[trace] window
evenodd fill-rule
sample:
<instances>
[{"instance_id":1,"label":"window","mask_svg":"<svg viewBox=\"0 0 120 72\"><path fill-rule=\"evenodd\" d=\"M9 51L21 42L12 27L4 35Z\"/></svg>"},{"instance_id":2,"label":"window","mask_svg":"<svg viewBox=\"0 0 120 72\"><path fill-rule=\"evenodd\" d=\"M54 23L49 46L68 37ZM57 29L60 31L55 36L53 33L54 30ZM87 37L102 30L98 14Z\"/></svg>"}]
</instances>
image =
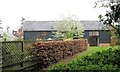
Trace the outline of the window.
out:
<instances>
[{"instance_id":1,"label":"window","mask_svg":"<svg viewBox=\"0 0 120 72\"><path fill-rule=\"evenodd\" d=\"M97 31L90 31L89 34L89 36L98 36L99 34L99 32Z\"/></svg>"}]
</instances>

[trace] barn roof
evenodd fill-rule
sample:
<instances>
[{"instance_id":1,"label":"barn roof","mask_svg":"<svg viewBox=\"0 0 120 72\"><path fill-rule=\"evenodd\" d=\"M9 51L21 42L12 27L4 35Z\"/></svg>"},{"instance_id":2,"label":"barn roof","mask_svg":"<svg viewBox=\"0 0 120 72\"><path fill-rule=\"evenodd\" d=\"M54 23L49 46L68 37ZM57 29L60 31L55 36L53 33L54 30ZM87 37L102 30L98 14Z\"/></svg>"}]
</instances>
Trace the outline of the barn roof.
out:
<instances>
[{"instance_id":1,"label":"barn roof","mask_svg":"<svg viewBox=\"0 0 120 72\"><path fill-rule=\"evenodd\" d=\"M61 21L25 21L25 23L23 25L23 31L53 31L57 29L54 28L56 24L59 24L57 23ZM83 26L85 31L86 30L103 30L104 27L107 31L109 29L103 24L98 21L80 21L80 22Z\"/></svg>"}]
</instances>

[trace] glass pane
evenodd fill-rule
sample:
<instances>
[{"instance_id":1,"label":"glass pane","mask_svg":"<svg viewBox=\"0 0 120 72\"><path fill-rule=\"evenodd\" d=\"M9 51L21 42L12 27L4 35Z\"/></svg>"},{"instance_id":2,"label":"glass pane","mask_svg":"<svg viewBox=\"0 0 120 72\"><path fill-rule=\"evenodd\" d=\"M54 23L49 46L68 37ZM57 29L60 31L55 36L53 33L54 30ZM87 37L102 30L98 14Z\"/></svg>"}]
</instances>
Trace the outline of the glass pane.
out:
<instances>
[{"instance_id":1,"label":"glass pane","mask_svg":"<svg viewBox=\"0 0 120 72\"><path fill-rule=\"evenodd\" d=\"M99 34L99 32L97 31L91 31L90 33L89 31L89 36L98 36Z\"/></svg>"}]
</instances>

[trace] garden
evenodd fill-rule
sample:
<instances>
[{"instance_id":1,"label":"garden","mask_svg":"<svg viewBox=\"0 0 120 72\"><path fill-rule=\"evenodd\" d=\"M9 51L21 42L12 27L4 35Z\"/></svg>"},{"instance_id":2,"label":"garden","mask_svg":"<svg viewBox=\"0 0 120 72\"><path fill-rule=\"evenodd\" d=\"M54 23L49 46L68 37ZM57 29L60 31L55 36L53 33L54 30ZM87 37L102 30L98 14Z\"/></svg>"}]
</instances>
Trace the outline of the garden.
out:
<instances>
[{"instance_id":1,"label":"garden","mask_svg":"<svg viewBox=\"0 0 120 72\"><path fill-rule=\"evenodd\" d=\"M113 28L114 32L111 32L111 36L115 36L117 38L117 42L118 41L116 46L99 46L93 47L88 45L88 40L83 38L84 33L84 29L83 27L78 20L75 20L69 17L64 19L56 25L57 32L53 32L53 40L44 41L38 40L40 41L6 41L6 38L2 40L5 40L5 42L0 42L1 43L2 43L1 49L2 47L2 70L5 71L28 71L35 71L40 72L38 71L44 70L52 72L72 72L76 71L91 72L95 71L99 72L104 71L112 71L119 72L120 70L120 31L119 24L120 4L116 4L118 5L108 6L111 8L111 12L106 13L106 15L104 15L108 18L105 20L104 16L100 15L99 17L100 21L104 23L105 25L110 26ZM111 25L115 22L118 22L118 25ZM111 4L112 2L108 3ZM104 4L103 7L105 7Z\"/></svg>"},{"instance_id":2,"label":"garden","mask_svg":"<svg viewBox=\"0 0 120 72\"><path fill-rule=\"evenodd\" d=\"M114 70L119 71L120 69L120 59L119 61L120 55L120 47L119 45L113 46L96 46L96 47L88 45L88 40L83 38L83 28L79 23L79 22L70 18L67 18L60 23L59 26L56 26L58 30L57 32L53 32L55 40L41 41L43 40L35 41L8 41L2 42L2 53L3 67L2 65L3 71L15 70L20 71L24 71L28 70L33 71L37 71L46 70L51 72L58 71L67 71L65 72L72 71L109 71Z\"/></svg>"},{"instance_id":3,"label":"garden","mask_svg":"<svg viewBox=\"0 0 120 72\"><path fill-rule=\"evenodd\" d=\"M87 50L85 54L84 51L82 55L82 53L78 56L74 58L66 64L65 65L64 61L61 62L57 64L53 65L48 68L49 71L50 69L50 72L59 71L63 71L63 70L67 72L70 71L70 72L74 71L72 72L77 71L88 71L86 72L91 71L101 71L99 72L104 71L113 71L111 70L115 71L119 71L120 70L119 66L120 68L119 60L120 62L119 58L120 58L119 54L120 56L120 51L119 53L120 49L119 50L120 46L115 46L117 47L97 47L93 48L95 47L88 49L90 50Z\"/></svg>"},{"instance_id":4,"label":"garden","mask_svg":"<svg viewBox=\"0 0 120 72\"><path fill-rule=\"evenodd\" d=\"M63 59L67 58L65 57L73 56L77 53L82 52L86 50L87 50L88 46L88 40L82 38L83 33L83 29L81 25L76 21L70 18L67 18L60 22L59 26L56 26L58 30L56 31L58 32L53 32L54 36L54 40L42 41L43 40L35 41L7 41L7 36L5 36L3 37L5 41L1 42L2 44L2 61L3 59L2 65L2 69L3 71L10 70L18 70L22 71L29 70L34 70L38 69L36 68L43 69L54 63L56 63ZM64 27L61 27L62 26Z\"/></svg>"}]
</instances>

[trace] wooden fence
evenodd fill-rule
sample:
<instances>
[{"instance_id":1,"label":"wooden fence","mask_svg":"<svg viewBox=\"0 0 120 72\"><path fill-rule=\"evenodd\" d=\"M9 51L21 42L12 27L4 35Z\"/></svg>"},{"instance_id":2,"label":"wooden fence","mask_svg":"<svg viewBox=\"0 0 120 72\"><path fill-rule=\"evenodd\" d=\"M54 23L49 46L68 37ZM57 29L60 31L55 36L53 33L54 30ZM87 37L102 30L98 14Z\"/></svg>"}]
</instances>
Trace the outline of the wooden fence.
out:
<instances>
[{"instance_id":1,"label":"wooden fence","mask_svg":"<svg viewBox=\"0 0 120 72\"><path fill-rule=\"evenodd\" d=\"M22 71L27 70L33 70L37 65L37 57L36 57L31 54L30 53L27 48L28 48L35 42L31 41L32 42L28 41L30 42L26 41L27 42L23 41L5 41L7 42L0 42L1 43L3 44L1 44L2 52L2 71L11 70L17 70L18 72L18 70Z\"/></svg>"}]
</instances>

